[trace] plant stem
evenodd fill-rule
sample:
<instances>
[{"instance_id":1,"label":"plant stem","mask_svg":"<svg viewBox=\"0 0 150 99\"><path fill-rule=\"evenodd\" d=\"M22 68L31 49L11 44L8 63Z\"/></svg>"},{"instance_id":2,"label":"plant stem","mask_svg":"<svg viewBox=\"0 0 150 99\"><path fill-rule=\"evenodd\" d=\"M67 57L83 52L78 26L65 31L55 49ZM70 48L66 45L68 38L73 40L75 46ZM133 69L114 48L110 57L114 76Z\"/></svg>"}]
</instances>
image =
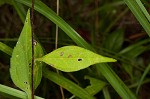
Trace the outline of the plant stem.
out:
<instances>
[{"instance_id":1,"label":"plant stem","mask_svg":"<svg viewBox=\"0 0 150 99\"><path fill-rule=\"evenodd\" d=\"M34 73L33 75L34 71L34 0L32 0L32 6L31 19L32 35L32 62L31 73L32 71L31 76L31 95L32 99L34 99Z\"/></svg>"}]
</instances>

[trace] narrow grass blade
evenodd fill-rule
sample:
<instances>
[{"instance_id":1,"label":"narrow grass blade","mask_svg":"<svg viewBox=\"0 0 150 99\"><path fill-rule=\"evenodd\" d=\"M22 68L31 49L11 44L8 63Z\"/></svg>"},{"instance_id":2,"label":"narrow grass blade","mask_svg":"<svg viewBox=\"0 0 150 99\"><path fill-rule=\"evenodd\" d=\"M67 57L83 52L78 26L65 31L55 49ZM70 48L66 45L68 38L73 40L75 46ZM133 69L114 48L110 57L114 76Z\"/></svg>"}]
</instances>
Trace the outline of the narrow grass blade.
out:
<instances>
[{"instance_id":1,"label":"narrow grass blade","mask_svg":"<svg viewBox=\"0 0 150 99\"><path fill-rule=\"evenodd\" d=\"M144 14L145 16L148 20L150 23L150 15L149 14L142 3L141 0L135 0L139 6L139 7Z\"/></svg>"},{"instance_id":2,"label":"narrow grass blade","mask_svg":"<svg viewBox=\"0 0 150 99\"><path fill-rule=\"evenodd\" d=\"M24 23L26 15L26 13L25 9L23 5L13 0L11 0L12 3L18 14L22 22L23 23Z\"/></svg>"},{"instance_id":3,"label":"narrow grass blade","mask_svg":"<svg viewBox=\"0 0 150 99\"><path fill-rule=\"evenodd\" d=\"M111 98L108 87L104 87L103 90L104 98L107 99L111 99Z\"/></svg>"},{"instance_id":4,"label":"narrow grass blade","mask_svg":"<svg viewBox=\"0 0 150 99\"><path fill-rule=\"evenodd\" d=\"M94 97L93 97L85 90L80 87L76 84L67 79L60 75L58 75L58 74L48 70L49 69L45 68L44 67L43 72L44 77L48 78L50 80L61 86L76 96L82 99L94 99Z\"/></svg>"},{"instance_id":5,"label":"narrow grass blade","mask_svg":"<svg viewBox=\"0 0 150 99\"><path fill-rule=\"evenodd\" d=\"M9 55L13 54L12 53L12 51L13 49L9 47L5 44L1 42L0 43L0 50L4 52Z\"/></svg>"},{"instance_id":6,"label":"narrow grass blade","mask_svg":"<svg viewBox=\"0 0 150 99\"><path fill-rule=\"evenodd\" d=\"M136 94L138 94L140 88L143 81L145 77L148 73L150 69L150 63L146 68L140 80L139 81L138 86L136 90Z\"/></svg>"},{"instance_id":7,"label":"narrow grass blade","mask_svg":"<svg viewBox=\"0 0 150 99\"><path fill-rule=\"evenodd\" d=\"M135 16L139 22L145 30L150 37L150 29L149 26L150 28L150 23L149 22L142 11L140 7L137 3L136 0L124 0L127 5ZM147 16L147 15L146 14L146 16Z\"/></svg>"},{"instance_id":8,"label":"narrow grass blade","mask_svg":"<svg viewBox=\"0 0 150 99\"><path fill-rule=\"evenodd\" d=\"M0 95L4 96L10 99L27 99L27 97L26 93L21 91L7 86L0 84ZM45 99L40 97L39 97L35 96L35 99Z\"/></svg>"},{"instance_id":9,"label":"narrow grass blade","mask_svg":"<svg viewBox=\"0 0 150 99\"><path fill-rule=\"evenodd\" d=\"M112 86L123 99L136 99L135 95L131 92L131 91L122 81L117 75L110 67L108 64L104 63L100 64L97 66L98 69L104 76Z\"/></svg>"}]
</instances>

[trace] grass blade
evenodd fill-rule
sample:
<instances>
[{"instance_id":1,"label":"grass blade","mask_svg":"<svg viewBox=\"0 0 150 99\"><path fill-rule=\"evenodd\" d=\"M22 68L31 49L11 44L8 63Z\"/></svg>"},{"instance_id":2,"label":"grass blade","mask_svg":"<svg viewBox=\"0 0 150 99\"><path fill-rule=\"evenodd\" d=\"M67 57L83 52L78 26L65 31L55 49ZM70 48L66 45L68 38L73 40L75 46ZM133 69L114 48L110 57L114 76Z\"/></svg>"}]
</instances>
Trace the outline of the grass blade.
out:
<instances>
[{"instance_id":1,"label":"grass blade","mask_svg":"<svg viewBox=\"0 0 150 99\"><path fill-rule=\"evenodd\" d=\"M15 89L7 86L5 86L1 84L0 85L0 94L4 96L9 97L11 99L17 99L15 98L20 99L27 99L27 97L26 93ZM35 96L35 99L45 99L40 97L39 97Z\"/></svg>"},{"instance_id":2,"label":"grass blade","mask_svg":"<svg viewBox=\"0 0 150 99\"><path fill-rule=\"evenodd\" d=\"M110 67L108 64L104 63L100 64L98 65L100 66L97 66L98 69L104 76L112 86L123 99L136 99L135 95L131 92L131 91L122 81L117 75Z\"/></svg>"},{"instance_id":3,"label":"grass blade","mask_svg":"<svg viewBox=\"0 0 150 99\"><path fill-rule=\"evenodd\" d=\"M150 15L149 14L140 0L136 0L136 1L139 6L139 7L142 11L145 16L148 20L150 23Z\"/></svg>"},{"instance_id":4,"label":"grass blade","mask_svg":"<svg viewBox=\"0 0 150 99\"><path fill-rule=\"evenodd\" d=\"M150 28L150 23L149 22L143 13L140 7L135 0L124 0L127 5L135 16L139 22L145 30L150 37L150 29L149 26Z\"/></svg>"},{"instance_id":5,"label":"grass blade","mask_svg":"<svg viewBox=\"0 0 150 99\"><path fill-rule=\"evenodd\" d=\"M82 99L94 99L94 97L93 97L86 91L74 83L60 75L58 75L58 74L48 70L49 69L44 68L43 71L43 73L44 77L45 77L59 85L66 89L70 92Z\"/></svg>"},{"instance_id":6,"label":"grass blade","mask_svg":"<svg viewBox=\"0 0 150 99\"><path fill-rule=\"evenodd\" d=\"M12 53L12 50L14 50L5 44L1 42L0 43L0 50L4 52L9 55L13 54Z\"/></svg>"},{"instance_id":7,"label":"grass blade","mask_svg":"<svg viewBox=\"0 0 150 99\"><path fill-rule=\"evenodd\" d=\"M136 90L136 94L138 94L138 92L143 81L145 77L148 73L150 69L150 63L145 70L140 80L139 81L138 86Z\"/></svg>"},{"instance_id":8,"label":"grass blade","mask_svg":"<svg viewBox=\"0 0 150 99\"><path fill-rule=\"evenodd\" d=\"M13 0L12 1L12 3L18 14L23 24L25 19L26 16L26 12L22 4L19 3Z\"/></svg>"}]
</instances>

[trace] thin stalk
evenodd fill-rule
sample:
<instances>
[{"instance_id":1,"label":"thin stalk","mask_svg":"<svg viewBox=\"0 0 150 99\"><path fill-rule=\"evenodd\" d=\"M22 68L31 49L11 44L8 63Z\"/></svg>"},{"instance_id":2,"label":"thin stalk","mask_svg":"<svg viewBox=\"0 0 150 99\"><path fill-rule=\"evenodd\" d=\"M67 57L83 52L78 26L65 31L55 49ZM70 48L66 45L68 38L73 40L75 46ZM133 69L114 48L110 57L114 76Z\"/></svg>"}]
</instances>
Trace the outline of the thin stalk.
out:
<instances>
[{"instance_id":1,"label":"thin stalk","mask_svg":"<svg viewBox=\"0 0 150 99\"><path fill-rule=\"evenodd\" d=\"M55 49L59 48L58 47L58 38L59 32L58 34L59 31L57 23L56 25L56 29L55 42ZM65 99L63 89L60 85L61 96L62 94L62 99ZM59 14L59 0L57 0L57 12L56 12L58 16ZM56 69L57 74L59 74L59 70Z\"/></svg>"},{"instance_id":2,"label":"thin stalk","mask_svg":"<svg viewBox=\"0 0 150 99\"><path fill-rule=\"evenodd\" d=\"M33 75L34 71L34 0L32 0L32 8L31 17L31 21L32 35L32 62L31 73L32 71L31 76L31 95L32 99L34 99L34 73Z\"/></svg>"}]
</instances>

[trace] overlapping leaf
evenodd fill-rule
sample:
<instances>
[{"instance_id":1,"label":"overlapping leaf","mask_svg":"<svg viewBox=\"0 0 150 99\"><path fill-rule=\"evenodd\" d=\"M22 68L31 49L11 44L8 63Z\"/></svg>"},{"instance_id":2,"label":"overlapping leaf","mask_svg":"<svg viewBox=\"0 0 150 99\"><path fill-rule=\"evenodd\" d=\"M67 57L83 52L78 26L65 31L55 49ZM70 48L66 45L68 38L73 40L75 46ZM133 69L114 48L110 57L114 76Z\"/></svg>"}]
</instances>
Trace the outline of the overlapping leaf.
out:
<instances>
[{"instance_id":1,"label":"overlapping leaf","mask_svg":"<svg viewBox=\"0 0 150 99\"><path fill-rule=\"evenodd\" d=\"M19 39L13 51L11 59L11 64L10 71L11 77L15 85L17 86L28 94L28 97L32 96L31 95L31 86L32 82L31 78L32 72L31 73L32 59L32 37L31 30L30 15L30 11L28 11L24 26L19 38ZM42 63L38 62L35 62L34 69L34 88L37 88L38 84L39 85L42 75ZM35 43L35 51L35 58L43 56L43 51L40 45L36 42Z\"/></svg>"}]
</instances>

